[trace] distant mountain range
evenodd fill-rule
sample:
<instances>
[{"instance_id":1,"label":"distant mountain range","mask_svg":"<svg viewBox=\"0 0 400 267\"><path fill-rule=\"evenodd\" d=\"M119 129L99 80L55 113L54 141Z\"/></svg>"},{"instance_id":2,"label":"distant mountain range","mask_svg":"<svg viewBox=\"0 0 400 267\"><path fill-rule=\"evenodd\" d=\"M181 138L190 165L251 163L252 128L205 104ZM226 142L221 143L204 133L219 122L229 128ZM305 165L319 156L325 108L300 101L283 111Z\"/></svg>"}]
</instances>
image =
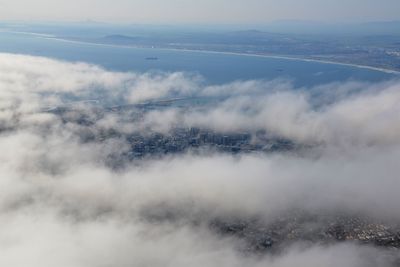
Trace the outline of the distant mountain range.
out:
<instances>
[{"instance_id":1,"label":"distant mountain range","mask_svg":"<svg viewBox=\"0 0 400 267\"><path fill-rule=\"evenodd\" d=\"M376 35L400 35L400 21L379 21L375 22L353 23L330 23L310 21L303 21L290 20L286 21L277 21L273 22L263 25L258 26L257 28L268 31L272 32L287 33L310 34L343 34Z\"/></svg>"}]
</instances>

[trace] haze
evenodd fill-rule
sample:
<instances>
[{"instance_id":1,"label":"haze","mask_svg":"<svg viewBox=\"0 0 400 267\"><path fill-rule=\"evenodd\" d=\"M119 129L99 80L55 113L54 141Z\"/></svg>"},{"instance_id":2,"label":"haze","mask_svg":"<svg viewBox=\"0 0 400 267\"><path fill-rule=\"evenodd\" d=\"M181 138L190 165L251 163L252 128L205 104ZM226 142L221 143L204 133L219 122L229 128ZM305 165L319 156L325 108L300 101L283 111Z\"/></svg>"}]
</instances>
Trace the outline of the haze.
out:
<instances>
[{"instance_id":1,"label":"haze","mask_svg":"<svg viewBox=\"0 0 400 267\"><path fill-rule=\"evenodd\" d=\"M0 20L34 20L69 21L92 20L110 22L139 23L239 23L263 23L275 20L315 20L339 22L348 21L400 20L400 2L396 0L323 0L283 0L279 1L271 0L205 0L201 1L189 0L172 0L168 1L156 0L72 0L68 1L64 0L2 0L0 4Z\"/></svg>"}]
</instances>

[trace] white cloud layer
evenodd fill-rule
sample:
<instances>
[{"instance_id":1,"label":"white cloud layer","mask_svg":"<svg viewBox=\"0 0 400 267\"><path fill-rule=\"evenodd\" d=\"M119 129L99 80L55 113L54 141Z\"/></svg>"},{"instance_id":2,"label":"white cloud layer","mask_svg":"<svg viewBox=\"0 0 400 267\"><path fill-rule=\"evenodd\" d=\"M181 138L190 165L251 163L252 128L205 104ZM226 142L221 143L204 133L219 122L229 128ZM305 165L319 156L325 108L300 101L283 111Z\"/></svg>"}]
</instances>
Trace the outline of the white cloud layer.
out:
<instances>
[{"instance_id":1,"label":"white cloud layer","mask_svg":"<svg viewBox=\"0 0 400 267\"><path fill-rule=\"evenodd\" d=\"M248 81L212 87L203 85L201 78L180 73L158 74L114 73L86 63L71 63L20 55L0 54L0 232L0 266L274 266L390 266L392 260L387 251L354 243L326 245L293 244L279 255L244 255L236 250L241 241L232 237L223 237L209 230L206 222L216 217L261 217L266 222L295 209L316 213L342 213L359 214L394 224L400 223L399 200L400 116L400 83L394 81L381 84L352 83L327 85L323 87L297 91L286 81ZM300 153L278 153L271 155L244 155L236 157L211 152L204 155L185 154L161 159L146 160L122 170L111 170L105 163L109 155L129 149L124 140L113 138L103 142L82 143L81 135L88 132L96 133L102 129L117 129L123 132L149 130L167 131L174 125L201 126L220 131L265 130L272 135L290 139L309 148ZM175 107L150 112L139 122L131 121L123 114L106 116L92 125L83 127L72 120L65 124L58 115L43 111L66 102L65 98L92 98L94 90L109 100L123 100L130 103L189 96L223 96L222 100L204 109L200 106L183 112ZM169 209L177 214L177 220L149 220L145 214L163 215ZM91 109L77 105L76 109L93 117Z\"/></svg>"}]
</instances>

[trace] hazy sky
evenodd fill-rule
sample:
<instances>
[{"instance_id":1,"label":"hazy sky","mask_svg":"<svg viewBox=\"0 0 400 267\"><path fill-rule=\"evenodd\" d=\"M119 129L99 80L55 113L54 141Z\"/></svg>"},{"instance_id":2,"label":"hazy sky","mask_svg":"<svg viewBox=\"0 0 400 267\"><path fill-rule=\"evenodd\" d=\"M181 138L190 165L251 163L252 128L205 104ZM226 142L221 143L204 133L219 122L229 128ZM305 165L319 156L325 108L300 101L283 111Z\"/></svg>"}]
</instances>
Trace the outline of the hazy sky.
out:
<instances>
[{"instance_id":1,"label":"hazy sky","mask_svg":"<svg viewBox=\"0 0 400 267\"><path fill-rule=\"evenodd\" d=\"M0 20L95 20L117 22L174 23L259 23L273 20L290 19L336 21L400 20L400 0L394 0L34 0L0 0Z\"/></svg>"}]
</instances>

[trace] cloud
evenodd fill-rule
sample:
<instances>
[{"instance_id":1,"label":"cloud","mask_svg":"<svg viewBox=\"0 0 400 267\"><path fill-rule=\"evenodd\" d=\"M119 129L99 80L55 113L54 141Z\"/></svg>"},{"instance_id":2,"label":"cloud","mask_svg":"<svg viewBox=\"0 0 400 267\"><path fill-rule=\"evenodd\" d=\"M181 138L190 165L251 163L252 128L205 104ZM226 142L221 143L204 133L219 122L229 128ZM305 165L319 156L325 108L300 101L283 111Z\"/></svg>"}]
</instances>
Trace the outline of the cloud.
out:
<instances>
[{"instance_id":1,"label":"cloud","mask_svg":"<svg viewBox=\"0 0 400 267\"><path fill-rule=\"evenodd\" d=\"M315 242L299 239L282 241L282 250L261 255L246 250L246 240L236 235L223 235L211 227L216 219L258 221L264 227L288 217L295 219L297 213L311 214L312 221L297 229L323 229L342 216L352 216L390 227L400 225L398 162L400 156L399 129L399 83L395 81L378 84L358 82L325 85L317 88L294 88L289 81L238 81L231 84L208 86L198 77L181 73L157 73L145 74L112 72L86 63L72 63L21 55L0 54L0 177L0 265L11 266L263 266L391 266L398 256L398 251L352 242ZM108 162L126 160L123 156L131 150L123 135L129 133L151 134L155 132L168 133L173 127L204 127L221 132L265 130L271 136L289 139L302 145L304 149L290 153L226 155L211 151L196 154L188 152L159 158L150 158L128 163L124 168L112 168ZM78 100L99 99L101 104L118 103L130 104L188 97L206 98L210 103L182 107L162 105L144 112L135 105L117 111Z\"/></svg>"}]
</instances>

